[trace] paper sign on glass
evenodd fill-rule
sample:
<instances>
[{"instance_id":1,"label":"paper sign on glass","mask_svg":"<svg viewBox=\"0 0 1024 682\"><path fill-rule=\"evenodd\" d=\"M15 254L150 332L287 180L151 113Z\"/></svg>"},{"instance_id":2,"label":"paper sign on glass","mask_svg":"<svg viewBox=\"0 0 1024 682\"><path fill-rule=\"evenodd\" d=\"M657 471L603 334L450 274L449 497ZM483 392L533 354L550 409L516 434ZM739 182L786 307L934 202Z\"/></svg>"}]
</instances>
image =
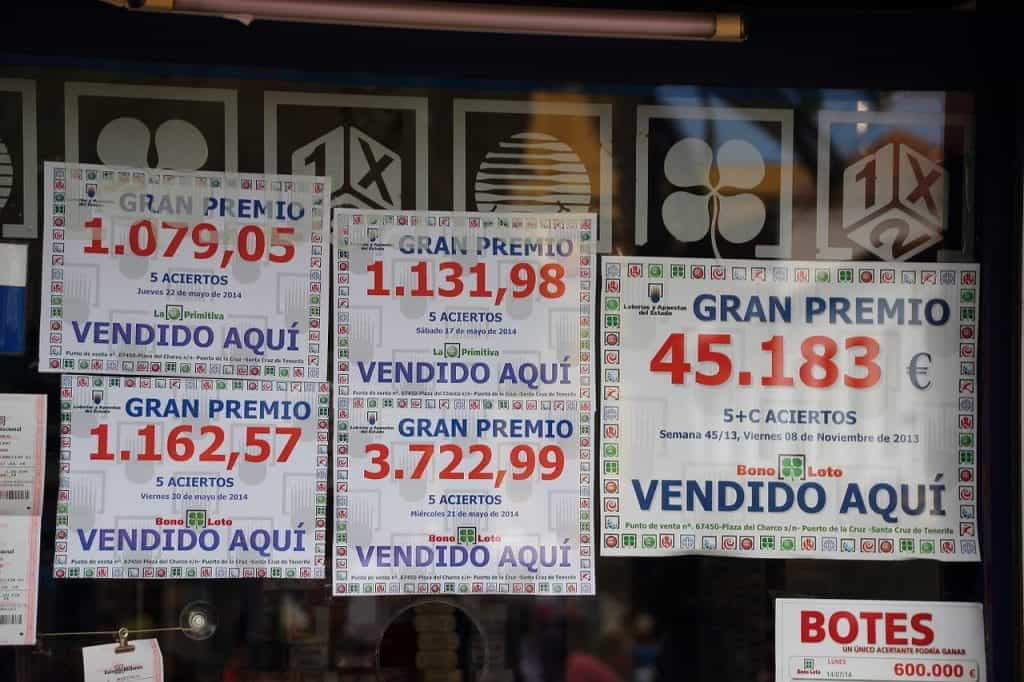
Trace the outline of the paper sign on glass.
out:
<instances>
[{"instance_id":1,"label":"paper sign on glass","mask_svg":"<svg viewBox=\"0 0 1024 682\"><path fill-rule=\"evenodd\" d=\"M593 594L595 584L592 543L592 336L594 216L337 211L336 216L336 313L334 593L338 595L446 593Z\"/></svg>"},{"instance_id":2,"label":"paper sign on glass","mask_svg":"<svg viewBox=\"0 0 1024 682\"><path fill-rule=\"evenodd\" d=\"M108 377L66 375L62 377L61 474L57 506L54 575L63 578L323 578L329 441L329 386L325 383L251 380Z\"/></svg>"},{"instance_id":3,"label":"paper sign on glass","mask_svg":"<svg viewBox=\"0 0 1024 682\"><path fill-rule=\"evenodd\" d=\"M326 377L326 307L319 301L329 259L329 178L117 168L107 166L47 163L44 189L45 229L39 358L41 371L316 380Z\"/></svg>"},{"instance_id":4,"label":"paper sign on glass","mask_svg":"<svg viewBox=\"0 0 1024 682\"><path fill-rule=\"evenodd\" d=\"M610 257L603 259L601 457L602 553L612 555L716 554L721 556L885 560L927 558L949 561L978 561L976 410L978 267L970 264L906 265L693 260Z\"/></svg>"},{"instance_id":5,"label":"paper sign on glass","mask_svg":"<svg viewBox=\"0 0 1024 682\"><path fill-rule=\"evenodd\" d=\"M793 599L776 599L775 604L776 682L790 682L824 680L867 680L880 682L906 680L936 680L946 682L984 682L987 678L982 604L975 603L896 601Z\"/></svg>"},{"instance_id":6,"label":"paper sign on glass","mask_svg":"<svg viewBox=\"0 0 1024 682\"><path fill-rule=\"evenodd\" d=\"M132 640L129 644L135 648L131 651L117 652L118 644L111 644L86 647L82 649L84 675L84 682L163 682L164 676L162 654L157 639Z\"/></svg>"},{"instance_id":7,"label":"paper sign on glass","mask_svg":"<svg viewBox=\"0 0 1024 682\"><path fill-rule=\"evenodd\" d=\"M46 395L0 394L0 594L0 645L30 645L36 642L39 557L39 550L45 464L46 422Z\"/></svg>"}]
</instances>

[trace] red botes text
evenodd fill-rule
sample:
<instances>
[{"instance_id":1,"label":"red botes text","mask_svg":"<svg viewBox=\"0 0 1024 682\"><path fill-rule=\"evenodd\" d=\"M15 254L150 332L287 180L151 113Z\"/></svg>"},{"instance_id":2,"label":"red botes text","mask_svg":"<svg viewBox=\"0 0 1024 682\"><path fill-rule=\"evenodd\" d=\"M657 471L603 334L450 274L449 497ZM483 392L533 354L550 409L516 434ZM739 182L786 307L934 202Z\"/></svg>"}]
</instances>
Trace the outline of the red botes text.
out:
<instances>
[{"instance_id":1,"label":"red botes text","mask_svg":"<svg viewBox=\"0 0 1024 682\"><path fill-rule=\"evenodd\" d=\"M830 615L816 610L801 610L800 615L801 643L819 643L827 640L841 644L860 643L889 645L893 646L906 645L926 646L934 642L934 632L930 625L933 614L926 612L910 613L902 611L885 612L881 611L836 611Z\"/></svg>"}]
</instances>

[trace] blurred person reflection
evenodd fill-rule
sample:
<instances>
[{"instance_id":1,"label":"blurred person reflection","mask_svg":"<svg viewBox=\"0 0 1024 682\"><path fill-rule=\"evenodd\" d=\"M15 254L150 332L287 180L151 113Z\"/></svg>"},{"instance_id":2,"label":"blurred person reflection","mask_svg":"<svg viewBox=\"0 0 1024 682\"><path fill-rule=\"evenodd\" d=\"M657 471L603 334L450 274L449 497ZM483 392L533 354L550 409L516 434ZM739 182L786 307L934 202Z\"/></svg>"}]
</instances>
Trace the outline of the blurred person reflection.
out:
<instances>
[{"instance_id":1,"label":"blurred person reflection","mask_svg":"<svg viewBox=\"0 0 1024 682\"><path fill-rule=\"evenodd\" d=\"M633 624L632 666L633 666L632 682L654 682L656 675L656 661L660 646L655 630L655 619L650 613L642 612L635 617Z\"/></svg>"},{"instance_id":2,"label":"blurred person reflection","mask_svg":"<svg viewBox=\"0 0 1024 682\"><path fill-rule=\"evenodd\" d=\"M625 682L631 679L631 638L623 628L614 627L605 631L600 638L598 648L600 659L582 651L570 651L566 664L566 682Z\"/></svg>"}]
</instances>

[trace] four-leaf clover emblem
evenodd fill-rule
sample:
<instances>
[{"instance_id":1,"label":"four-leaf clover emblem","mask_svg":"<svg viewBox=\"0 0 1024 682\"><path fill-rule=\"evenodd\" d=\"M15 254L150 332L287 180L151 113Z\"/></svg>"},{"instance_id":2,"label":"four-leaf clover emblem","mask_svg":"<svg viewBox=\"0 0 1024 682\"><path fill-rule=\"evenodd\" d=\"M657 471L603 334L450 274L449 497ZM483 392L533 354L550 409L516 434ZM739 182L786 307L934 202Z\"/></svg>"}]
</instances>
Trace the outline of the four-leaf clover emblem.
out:
<instances>
[{"instance_id":1,"label":"four-leaf clover emblem","mask_svg":"<svg viewBox=\"0 0 1024 682\"><path fill-rule=\"evenodd\" d=\"M664 170L666 179L679 189L666 198L662 206L662 218L668 231L681 242L702 241L710 232L715 255L720 256L715 238L717 232L732 243L742 243L754 239L764 227L766 219L765 203L751 191L761 184L765 177L765 164L761 153L750 142L734 139L724 142L715 153L703 139L683 138L671 147L665 157Z\"/></svg>"}]
</instances>

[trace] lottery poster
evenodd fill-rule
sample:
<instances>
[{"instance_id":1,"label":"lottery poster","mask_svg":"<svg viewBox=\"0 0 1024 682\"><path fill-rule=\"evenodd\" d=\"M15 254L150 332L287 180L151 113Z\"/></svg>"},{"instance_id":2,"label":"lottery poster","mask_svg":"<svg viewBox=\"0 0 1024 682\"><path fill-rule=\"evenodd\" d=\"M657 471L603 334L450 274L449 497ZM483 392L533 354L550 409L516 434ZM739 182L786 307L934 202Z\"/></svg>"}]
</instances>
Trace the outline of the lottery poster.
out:
<instances>
[{"instance_id":1,"label":"lottery poster","mask_svg":"<svg viewBox=\"0 0 1024 682\"><path fill-rule=\"evenodd\" d=\"M326 308L320 304L320 289L329 267L329 178L115 168L96 165L46 163L44 183L45 229L39 353L41 371L116 374L319 380L326 379Z\"/></svg>"},{"instance_id":2,"label":"lottery poster","mask_svg":"<svg viewBox=\"0 0 1024 682\"><path fill-rule=\"evenodd\" d=\"M592 334L595 216L335 211L336 313L334 595L433 593L591 594L595 591L592 538Z\"/></svg>"},{"instance_id":3,"label":"lottery poster","mask_svg":"<svg viewBox=\"0 0 1024 682\"><path fill-rule=\"evenodd\" d=\"M938 680L949 682L983 682L987 679L983 611L980 603L801 599L776 599L776 682L827 680L917 681Z\"/></svg>"},{"instance_id":4,"label":"lottery poster","mask_svg":"<svg viewBox=\"0 0 1024 682\"><path fill-rule=\"evenodd\" d=\"M58 578L324 578L330 404L328 384L312 382L63 375L61 393L60 477L57 506L54 575Z\"/></svg>"},{"instance_id":5,"label":"lottery poster","mask_svg":"<svg viewBox=\"0 0 1024 682\"><path fill-rule=\"evenodd\" d=\"M0 645L30 645L36 642L40 534L44 487L46 435L46 395L0 394Z\"/></svg>"},{"instance_id":6,"label":"lottery poster","mask_svg":"<svg viewBox=\"0 0 1024 682\"><path fill-rule=\"evenodd\" d=\"M601 310L602 358L601 455L602 553L609 555L661 555L696 553L737 557L888 560L926 558L948 561L978 561L976 410L978 267L966 264L785 263L608 257L604 259Z\"/></svg>"}]
</instances>

